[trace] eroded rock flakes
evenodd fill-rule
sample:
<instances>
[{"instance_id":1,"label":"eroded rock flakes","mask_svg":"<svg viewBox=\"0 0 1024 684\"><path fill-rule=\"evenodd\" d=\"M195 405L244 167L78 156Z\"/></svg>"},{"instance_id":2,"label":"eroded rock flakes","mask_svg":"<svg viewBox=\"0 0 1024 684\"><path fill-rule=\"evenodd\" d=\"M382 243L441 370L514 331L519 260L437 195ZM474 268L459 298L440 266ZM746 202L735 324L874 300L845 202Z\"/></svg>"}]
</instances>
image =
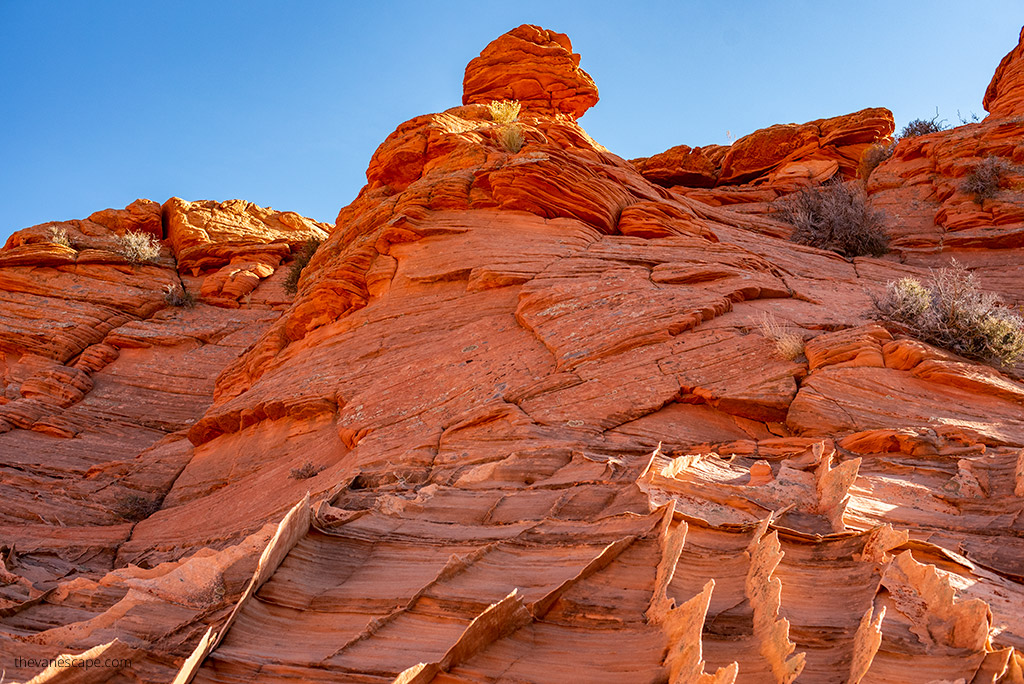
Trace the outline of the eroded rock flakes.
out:
<instances>
[{"instance_id":1,"label":"eroded rock flakes","mask_svg":"<svg viewBox=\"0 0 1024 684\"><path fill-rule=\"evenodd\" d=\"M883 109L757 131L728 147L680 147L631 164L594 142L575 120L597 101L597 89L562 34L524 25L495 40L466 68L464 105L403 123L374 153L361 194L330 226L243 202L149 202L19 231L0 253L0 649L7 680L61 681L66 671L18 665L13 658L105 657L132 665L90 670L78 681L319 682L1024 682L1024 368L992 369L918 342L873 321L872 303L888 282L958 258L1010 304L1023 303L1021 191L1012 183L980 204L959 190L959 180L985 155L1024 162L1022 48L1001 63L985 100L991 115L983 122L904 141L869 177L870 202L895 214L891 255L849 260L786 240L791 227L777 220L777 201L814 182L853 178L862 152L893 135L892 115ZM485 104L518 98L523 149L510 152ZM139 265L118 254L118 238L131 230L161 239L160 256ZM294 300L282 287L293 254L309 239L325 240L299 278ZM785 359L760 323L767 313L805 344L802 356ZM169 305L168 286L197 296L193 309Z\"/></svg>"}]
</instances>

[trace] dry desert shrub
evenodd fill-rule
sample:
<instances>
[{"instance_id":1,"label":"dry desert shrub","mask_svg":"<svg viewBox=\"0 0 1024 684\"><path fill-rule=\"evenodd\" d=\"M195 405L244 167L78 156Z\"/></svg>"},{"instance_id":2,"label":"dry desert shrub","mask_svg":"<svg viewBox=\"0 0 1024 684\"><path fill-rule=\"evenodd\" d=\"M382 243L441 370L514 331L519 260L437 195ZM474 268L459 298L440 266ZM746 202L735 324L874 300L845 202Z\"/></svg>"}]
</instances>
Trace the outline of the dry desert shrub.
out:
<instances>
[{"instance_id":1,"label":"dry desert shrub","mask_svg":"<svg viewBox=\"0 0 1024 684\"><path fill-rule=\"evenodd\" d=\"M870 207L863 189L858 184L832 181L822 185L803 189L788 200L783 206L780 218L794 226L792 238L795 242L835 252L848 258L867 255L880 256L888 250L888 236L886 232L887 217L884 212Z\"/></svg>"},{"instance_id":2,"label":"dry desert shrub","mask_svg":"<svg viewBox=\"0 0 1024 684\"><path fill-rule=\"evenodd\" d=\"M971 173L967 175L961 185L961 189L964 193L973 195L974 201L980 205L984 200L994 197L1002 185L1006 177L1012 170L1012 165L1004 159L993 156L989 156L982 160Z\"/></svg>"},{"instance_id":3,"label":"dry desert shrub","mask_svg":"<svg viewBox=\"0 0 1024 684\"><path fill-rule=\"evenodd\" d=\"M191 308L195 306L196 302L196 297L181 285L176 286L169 283L165 285L164 301L171 306L186 308Z\"/></svg>"},{"instance_id":4,"label":"dry desert shrub","mask_svg":"<svg viewBox=\"0 0 1024 684\"><path fill-rule=\"evenodd\" d=\"M284 290L292 295L296 294L299 280L303 271L315 253L322 243L322 240L315 238L310 238L305 242L296 255L290 266L283 283Z\"/></svg>"},{"instance_id":5,"label":"dry desert shrub","mask_svg":"<svg viewBox=\"0 0 1024 684\"><path fill-rule=\"evenodd\" d=\"M975 112L971 112L969 117L962 116L959 109L957 111L957 115L961 125L965 125L973 123L977 123L980 121L979 116Z\"/></svg>"},{"instance_id":6,"label":"dry desert shrub","mask_svg":"<svg viewBox=\"0 0 1024 684\"><path fill-rule=\"evenodd\" d=\"M500 123L511 123L516 121L520 112L521 106L518 101L513 101L503 100L501 101L492 101L486 105L493 121Z\"/></svg>"},{"instance_id":7,"label":"dry desert shrub","mask_svg":"<svg viewBox=\"0 0 1024 684\"><path fill-rule=\"evenodd\" d=\"M159 258L161 246L159 240L147 233L129 230L122 236L117 237L117 252L132 263L140 263L148 261L154 261Z\"/></svg>"},{"instance_id":8,"label":"dry desert shrub","mask_svg":"<svg viewBox=\"0 0 1024 684\"><path fill-rule=\"evenodd\" d=\"M933 272L931 286L912 278L906 278L889 283L885 293L875 304L879 317L903 325L911 335L923 341L949 350L964 357L1010 365L1024 359L1024 318L1002 304L996 295L979 291L973 274L955 260L950 266Z\"/></svg>"},{"instance_id":9,"label":"dry desert shrub","mask_svg":"<svg viewBox=\"0 0 1024 684\"><path fill-rule=\"evenodd\" d=\"M523 147L525 140L523 130L521 126L513 123L502 126L498 133L498 140L502 147L509 152L514 154L519 152Z\"/></svg>"},{"instance_id":10,"label":"dry desert shrub","mask_svg":"<svg viewBox=\"0 0 1024 684\"><path fill-rule=\"evenodd\" d=\"M137 522L146 519L158 511L161 506L161 500L147 497L136 494L124 494L117 497L117 515L123 519L128 521Z\"/></svg>"},{"instance_id":11,"label":"dry desert shrub","mask_svg":"<svg viewBox=\"0 0 1024 684\"><path fill-rule=\"evenodd\" d=\"M290 471L289 478L299 480L309 479L315 476L326 468L323 466L316 467L311 461L306 461L301 467L292 469Z\"/></svg>"},{"instance_id":12,"label":"dry desert shrub","mask_svg":"<svg viewBox=\"0 0 1024 684\"><path fill-rule=\"evenodd\" d=\"M869 178L871 173L878 165L892 156L895 146L895 142L890 143L875 143L865 150L860 160L858 170L858 174L865 182Z\"/></svg>"},{"instance_id":13,"label":"dry desert shrub","mask_svg":"<svg viewBox=\"0 0 1024 684\"><path fill-rule=\"evenodd\" d=\"M804 348L804 343L801 336L790 331L788 327L780 323L772 313L763 312L759 321L759 328L762 335L773 342L778 356L786 360L793 360L803 354Z\"/></svg>"},{"instance_id":14,"label":"dry desert shrub","mask_svg":"<svg viewBox=\"0 0 1024 684\"><path fill-rule=\"evenodd\" d=\"M909 138L939 132L945 130L945 120L938 120L938 113L934 118L929 120L917 119L910 121L901 131L898 138Z\"/></svg>"}]
</instances>

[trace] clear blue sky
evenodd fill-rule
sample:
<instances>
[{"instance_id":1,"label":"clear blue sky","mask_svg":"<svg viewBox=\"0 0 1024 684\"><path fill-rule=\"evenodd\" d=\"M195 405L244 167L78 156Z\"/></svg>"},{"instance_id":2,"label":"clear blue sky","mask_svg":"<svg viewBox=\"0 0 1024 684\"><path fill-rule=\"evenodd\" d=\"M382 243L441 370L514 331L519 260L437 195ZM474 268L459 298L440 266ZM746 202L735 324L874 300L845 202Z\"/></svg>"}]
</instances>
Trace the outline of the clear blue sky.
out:
<instances>
[{"instance_id":1,"label":"clear blue sky","mask_svg":"<svg viewBox=\"0 0 1024 684\"><path fill-rule=\"evenodd\" d=\"M938 107L943 118L957 124L957 111L984 116L981 98L999 59L1015 45L1024 17L1021 0L806 2L793 1L553 2L360 2L179 1L175 2L0 0L0 84L4 96L0 130L0 241L16 229L50 220L80 218L105 207L122 207L136 198L243 199L331 222L365 182L364 170L376 146L403 120L460 104L463 67L492 39L520 23L534 23L568 34L599 88L602 100L580 122L593 137L624 158L646 156L679 144L722 143L773 123L800 122L882 105L893 110L898 126L918 117L930 118Z\"/></svg>"}]
</instances>

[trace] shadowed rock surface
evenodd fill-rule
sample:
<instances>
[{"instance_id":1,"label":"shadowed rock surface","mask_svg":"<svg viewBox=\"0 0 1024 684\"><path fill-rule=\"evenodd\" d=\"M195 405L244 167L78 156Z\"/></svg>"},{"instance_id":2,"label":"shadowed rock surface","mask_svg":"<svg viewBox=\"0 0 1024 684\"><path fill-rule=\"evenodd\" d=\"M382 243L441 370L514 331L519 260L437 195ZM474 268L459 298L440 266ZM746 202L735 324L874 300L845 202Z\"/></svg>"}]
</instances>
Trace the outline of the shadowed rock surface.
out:
<instances>
[{"instance_id":1,"label":"shadowed rock surface","mask_svg":"<svg viewBox=\"0 0 1024 684\"><path fill-rule=\"evenodd\" d=\"M775 202L812 183L853 178L863 150L893 134L892 115L884 109L758 131L728 147L680 148L628 163L594 142L576 122L598 95L566 36L524 25L495 40L466 68L464 105L404 123L375 151L363 190L331 226L243 202L149 202L17 232L0 253L0 649L8 680L64 681L65 671L15 663L67 654L131 660L131 666L90 669L80 681L315 682L1024 682L1024 369L985 367L877 324L871 304L889 282L956 259L975 268L983 285L1012 305L1024 303L1021 194L1016 177L980 205L959 190L959 181L986 155L1024 162L1019 46L1001 63L985 102L992 114L981 123L902 141L866 182L871 202L894 215L892 254L851 260L790 242ZM522 150L508 153L485 104L493 99L521 99ZM160 258L138 265L118 255L116 239L131 229L162 239ZM805 342L802 356L783 359L759 324L768 313ZM294 254L309 238L324 239L290 297L282 286ZM168 284L198 296L194 308L171 307L163 295ZM70 247L54 242L53 227L66 231Z\"/></svg>"}]
</instances>

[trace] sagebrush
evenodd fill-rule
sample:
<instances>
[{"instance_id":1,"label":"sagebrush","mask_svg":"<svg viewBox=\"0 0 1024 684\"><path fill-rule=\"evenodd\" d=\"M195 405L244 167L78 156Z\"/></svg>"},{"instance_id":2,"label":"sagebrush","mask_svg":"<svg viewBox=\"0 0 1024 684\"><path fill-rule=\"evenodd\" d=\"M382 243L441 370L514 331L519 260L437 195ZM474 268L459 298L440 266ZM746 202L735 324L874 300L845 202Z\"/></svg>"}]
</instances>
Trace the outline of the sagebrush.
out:
<instances>
[{"instance_id":1,"label":"sagebrush","mask_svg":"<svg viewBox=\"0 0 1024 684\"><path fill-rule=\"evenodd\" d=\"M283 283L284 290L292 295L296 294L299 280L303 271L322 243L322 240L315 238L309 238L302 246L294 258L290 266Z\"/></svg>"},{"instance_id":2,"label":"sagebrush","mask_svg":"<svg viewBox=\"0 0 1024 684\"><path fill-rule=\"evenodd\" d=\"M981 204L987 199L991 199L997 194L1004 182L1006 177L1013 169L1012 165L1004 159L992 155L982 160L965 178L961 185L962 192L972 195L976 203Z\"/></svg>"},{"instance_id":3,"label":"sagebrush","mask_svg":"<svg viewBox=\"0 0 1024 684\"><path fill-rule=\"evenodd\" d=\"M486 105L493 121L500 123L510 123L517 120L520 112L521 106L518 101L513 101L503 100L501 101L492 101Z\"/></svg>"},{"instance_id":4,"label":"sagebrush","mask_svg":"<svg viewBox=\"0 0 1024 684\"><path fill-rule=\"evenodd\" d=\"M889 240L886 228L888 217L884 212L870 207L863 189L856 183L847 183L832 181L822 185L805 188L784 202L779 218L794 226L792 238L795 242L835 252L849 258L868 255L879 256L887 252Z\"/></svg>"},{"instance_id":5,"label":"sagebrush","mask_svg":"<svg viewBox=\"0 0 1024 684\"><path fill-rule=\"evenodd\" d=\"M117 246L117 252L132 263L139 263L157 260L160 255L161 245L158 239L147 233L129 230L123 235L116 238Z\"/></svg>"},{"instance_id":6,"label":"sagebrush","mask_svg":"<svg viewBox=\"0 0 1024 684\"><path fill-rule=\"evenodd\" d=\"M1024 358L1024 317L1003 305L996 295L982 292L978 287L974 274L955 261L950 266L933 272L931 285L927 285L914 278L905 278L889 283L885 293L875 304L879 318L903 325L912 336L965 357L985 361L1013 365Z\"/></svg>"}]
</instances>

